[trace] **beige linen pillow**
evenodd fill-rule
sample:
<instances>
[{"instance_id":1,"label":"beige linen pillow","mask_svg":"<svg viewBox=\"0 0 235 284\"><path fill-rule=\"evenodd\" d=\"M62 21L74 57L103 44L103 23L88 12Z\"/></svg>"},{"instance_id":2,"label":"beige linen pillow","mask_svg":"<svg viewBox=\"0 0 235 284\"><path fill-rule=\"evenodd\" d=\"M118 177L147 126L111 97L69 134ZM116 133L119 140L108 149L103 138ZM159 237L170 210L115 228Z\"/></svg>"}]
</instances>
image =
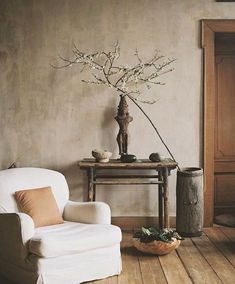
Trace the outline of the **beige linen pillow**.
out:
<instances>
[{"instance_id":1,"label":"beige linen pillow","mask_svg":"<svg viewBox=\"0 0 235 284\"><path fill-rule=\"evenodd\" d=\"M64 223L52 191L50 187L45 187L43 188L39 188L24 190L16 191L14 195L18 206L21 212L25 213L31 216L34 222L35 227L39 227L46 226Z\"/></svg>"}]
</instances>

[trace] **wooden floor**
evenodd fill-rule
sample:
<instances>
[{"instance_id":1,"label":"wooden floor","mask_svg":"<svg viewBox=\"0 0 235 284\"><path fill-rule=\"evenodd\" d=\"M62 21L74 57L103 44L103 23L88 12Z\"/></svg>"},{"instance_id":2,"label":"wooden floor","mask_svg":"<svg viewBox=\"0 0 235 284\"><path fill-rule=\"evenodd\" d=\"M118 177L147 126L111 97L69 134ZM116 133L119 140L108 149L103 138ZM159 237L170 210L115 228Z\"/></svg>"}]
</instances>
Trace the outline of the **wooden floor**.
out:
<instances>
[{"instance_id":1,"label":"wooden floor","mask_svg":"<svg viewBox=\"0 0 235 284\"><path fill-rule=\"evenodd\" d=\"M220 283L235 284L235 228L215 227L204 229L204 234L198 238L188 238L183 241L177 250L167 255L158 257L149 255L142 254L134 249L131 244L132 233L123 232L122 250L123 272L119 275L102 280L85 283L102 284L159 284L168 283L173 284L196 283Z\"/></svg>"},{"instance_id":2,"label":"wooden floor","mask_svg":"<svg viewBox=\"0 0 235 284\"><path fill-rule=\"evenodd\" d=\"M169 284L200 283L207 283L211 284L218 283L235 284L235 228L215 227L204 229L204 234L198 238L189 238L184 240L176 251L164 256L159 257L140 253L132 247L131 241L132 237L132 233L124 232L121 247L122 254L123 270L120 275L97 281L89 282L85 282L91 284L162 284L171 283ZM0 278L0 284L11 284Z\"/></svg>"}]
</instances>

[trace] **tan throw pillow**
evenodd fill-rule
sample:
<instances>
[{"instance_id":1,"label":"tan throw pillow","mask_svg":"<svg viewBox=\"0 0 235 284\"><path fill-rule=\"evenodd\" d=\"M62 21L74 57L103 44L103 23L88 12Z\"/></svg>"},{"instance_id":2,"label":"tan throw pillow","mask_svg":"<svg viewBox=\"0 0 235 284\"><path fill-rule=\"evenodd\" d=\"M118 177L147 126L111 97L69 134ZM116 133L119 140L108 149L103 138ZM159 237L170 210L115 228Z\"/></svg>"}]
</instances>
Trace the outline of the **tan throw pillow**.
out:
<instances>
[{"instance_id":1,"label":"tan throw pillow","mask_svg":"<svg viewBox=\"0 0 235 284\"><path fill-rule=\"evenodd\" d=\"M64 223L52 191L50 187L45 187L43 188L38 188L25 190L15 191L15 198L18 206L21 212L25 213L31 216L34 222L35 227L39 227L46 226Z\"/></svg>"}]
</instances>

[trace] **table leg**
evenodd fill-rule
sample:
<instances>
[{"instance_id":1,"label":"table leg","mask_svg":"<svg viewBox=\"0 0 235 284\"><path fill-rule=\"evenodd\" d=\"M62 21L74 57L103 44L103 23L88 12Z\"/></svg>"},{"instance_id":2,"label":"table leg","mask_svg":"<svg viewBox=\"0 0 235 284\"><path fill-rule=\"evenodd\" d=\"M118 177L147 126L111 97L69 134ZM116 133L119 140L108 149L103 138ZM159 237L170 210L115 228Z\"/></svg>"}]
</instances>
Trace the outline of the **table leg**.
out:
<instances>
[{"instance_id":1,"label":"table leg","mask_svg":"<svg viewBox=\"0 0 235 284\"><path fill-rule=\"evenodd\" d=\"M168 169L166 168L164 168L163 173L163 186L164 190L163 194L164 202L164 228L168 228L170 227L169 216L169 197L168 180Z\"/></svg>"},{"instance_id":2,"label":"table leg","mask_svg":"<svg viewBox=\"0 0 235 284\"><path fill-rule=\"evenodd\" d=\"M94 177L94 172L93 168L89 168L87 172L88 178L88 190L87 201L89 201L89 202L94 200L94 183L93 185Z\"/></svg>"},{"instance_id":3,"label":"table leg","mask_svg":"<svg viewBox=\"0 0 235 284\"><path fill-rule=\"evenodd\" d=\"M96 191L96 186L97 185L93 184L93 196L92 201L95 201Z\"/></svg>"},{"instance_id":4,"label":"table leg","mask_svg":"<svg viewBox=\"0 0 235 284\"><path fill-rule=\"evenodd\" d=\"M163 188L162 184L159 184L158 187L158 201L159 217L159 229L163 229ZM159 170L158 174L159 176L159 181L162 181L163 179L162 170Z\"/></svg>"}]
</instances>

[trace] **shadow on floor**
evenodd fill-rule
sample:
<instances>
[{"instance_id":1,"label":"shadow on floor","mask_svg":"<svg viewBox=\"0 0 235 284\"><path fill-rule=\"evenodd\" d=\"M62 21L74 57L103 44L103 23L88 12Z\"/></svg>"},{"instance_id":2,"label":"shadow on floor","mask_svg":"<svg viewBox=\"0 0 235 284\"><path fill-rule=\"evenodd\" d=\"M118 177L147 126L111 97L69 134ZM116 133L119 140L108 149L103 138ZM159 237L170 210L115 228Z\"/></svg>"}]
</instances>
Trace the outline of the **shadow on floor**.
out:
<instances>
[{"instance_id":1,"label":"shadow on floor","mask_svg":"<svg viewBox=\"0 0 235 284\"><path fill-rule=\"evenodd\" d=\"M0 283L3 284L16 284L12 282L8 282L10 281L8 280L4 277L0 275Z\"/></svg>"}]
</instances>

